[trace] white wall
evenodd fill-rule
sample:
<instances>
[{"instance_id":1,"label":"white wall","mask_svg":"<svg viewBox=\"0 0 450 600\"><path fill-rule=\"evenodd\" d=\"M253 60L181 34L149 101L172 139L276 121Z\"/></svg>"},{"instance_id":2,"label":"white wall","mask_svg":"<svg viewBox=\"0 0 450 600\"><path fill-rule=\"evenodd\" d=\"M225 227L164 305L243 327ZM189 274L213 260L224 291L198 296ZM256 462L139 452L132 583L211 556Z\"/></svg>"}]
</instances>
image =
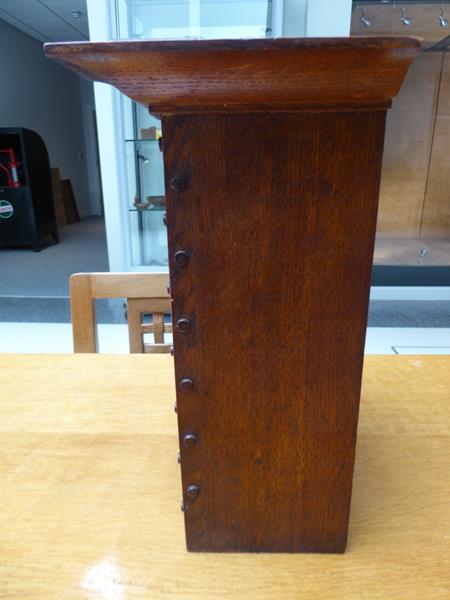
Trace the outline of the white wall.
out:
<instances>
[{"instance_id":1,"label":"white wall","mask_svg":"<svg viewBox=\"0 0 450 600\"><path fill-rule=\"evenodd\" d=\"M111 271L130 271L130 241L129 236L127 204L124 200L127 194L126 185L126 165L124 156L119 92L109 85L95 82L94 87L97 116L100 160L104 203L104 211L108 252L109 267ZM109 10L109 0L87 0L90 37L91 41L105 41L112 38L111 32L115 21Z\"/></svg>"},{"instance_id":2,"label":"white wall","mask_svg":"<svg viewBox=\"0 0 450 600\"><path fill-rule=\"evenodd\" d=\"M0 127L26 127L39 133L45 142L49 153L51 166L60 168L61 177L71 179L81 217L91 214L91 210L85 158L85 151L79 77L66 70L44 57L41 43L0 20L0 54L2 58L0 96Z\"/></svg>"},{"instance_id":3,"label":"white wall","mask_svg":"<svg viewBox=\"0 0 450 600\"><path fill-rule=\"evenodd\" d=\"M283 37L304 37L306 34L306 15L308 0L284 0L283 23Z\"/></svg>"},{"instance_id":4,"label":"white wall","mask_svg":"<svg viewBox=\"0 0 450 600\"><path fill-rule=\"evenodd\" d=\"M307 20L306 29L308 37L346 37L350 35L351 16L352 4L352 0L309 0L307 8Z\"/></svg>"},{"instance_id":5,"label":"white wall","mask_svg":"<svg viewBox=\"0 0 450 600\"><path fill-rule=\"evenodd\" d=\"M96 125L96 109L93 83L83 78L79 78L82 111L84 131L85 149L85 160L88 177L88 184L90 204L90 213L93 215L103 215L102 196L102 189L100 177L100 171Z\"/></svg>"},{"instance_id":6,"label":"white wall","mask_svg":"<svg viewBox=\"0 0 450 600\"><path fill-rule=\"evenodd\" d=\"M350 32L351 12L352 4L351 0L283 0L283 36L286 37L336 37L348 36Z\"/></svg>"}]
</instances>

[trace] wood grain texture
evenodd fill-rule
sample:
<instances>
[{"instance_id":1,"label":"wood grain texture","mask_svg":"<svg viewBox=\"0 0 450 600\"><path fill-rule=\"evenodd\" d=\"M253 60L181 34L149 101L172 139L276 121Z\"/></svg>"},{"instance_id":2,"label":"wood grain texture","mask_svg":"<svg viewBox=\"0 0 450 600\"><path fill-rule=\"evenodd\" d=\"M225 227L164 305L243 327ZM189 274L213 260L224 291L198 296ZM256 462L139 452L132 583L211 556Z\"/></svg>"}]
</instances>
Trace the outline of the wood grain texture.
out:
<instances>
[{"instance_id":1,"label":"wood grain texture","mask_svg":"<svg viewBox=\"0 0 450 600\"><path fill-rule=\"evenodd\" d=\"M437 109L435 119L427 186L424 202L423 216L421 226L421 238L448 238L450 234L450 167L449 163L450 143L450 59L449 54L437 54L442 60L442 69Z\"/></svg>"},{"instance_id":2,"label":"wood grain texture","mask_svg":"<svg viewBox=\"0 0 450 600\"><path fill-rule=\"evenodd\" d=\"M450 171L448 158L450 149L450 60L446 53L420 53L415 60L405 79L399 94L394 101L392 109L388 112L380 194L377 232L380 237L407 238L429 240L449 237L450 231Z\"/></svg>"},{"instance_id":3,"label":"wood grain texture","mask_svg":"<svg viewBox=\"0 0 450 600\"><path fill-rule=\"evenodd\" d=\"M388 107L396 94L410 64L420 47L419 38L304 38L237 40L133 41L63 43L45 44L45 53L83 76L111 84L136 101L150 107L153 113L158 114L216 111L270 111L339 108L347 110L351 107Z\"/></svg>"},{"instance_id":4,"label":"wood grain texture","mask_svg":"<svg viewBox=\"0 0 450 600\"><path fill-rule=\"evenodd\" d=\"M176 378L193 377L195 391L187 393L180 390L177 397L188 547L193 550L236 551L344 551L346 540L364 342L384 127L384 112L338 114L243 115L189 116L163 119L173 320L189 316L192 324L189 333L174 332ZM181 194L170 189L171 177L183 175L188 187ZM178 266L173 257L182 248L191 254L189 265ZM202 488L199 497L192 502L185 491L192 483ZM183 447L183 437L192 432L199 438L194 447Z\"/></svg>"},{"instance_id":5,"label":"wood grain texture","mask_svg":"<svg viewBox=\"0 0 450 600\"><path fill-rule=\"evenodd\" d=\"M382 172L377 230L378 235L386 237L403 237L418 238L421 225L433 137L433 131L441 72L441 56L437 53L421 53L414 61L393 104L392 109L388 110Z\"/></svg>"},{"instance_id":6,"label":"wood grain texture","mask_svg":"<svg viewBox=\"0 0 450 600\"><path fill-rule=\"evenodd\" d=\"M427 194L425 200L420 240L429 240L443 238L448 240L450 236L450 174L448 172L440 176L438 175L429 181L427 188ZM450 118L440 119L438 124L439 130L436 134L435 142L440 144L444 148L449 146ZM445 160L444 155L442 155L441 160ZM436 156L436 162L440 161ZM436 139L439 135L439 140Z\"/></svg>"},{"instance_id":7,"label":"wood grain texture","mask_svg":"<svg viewBox=\"0 0 450 600\"><path fill-rule=\"evenodd\" d=\"M449 527L450 517L450 405L448 401L450 357L367 356L365 360L348 552L344 556L329 555L199 554L186 552L180 501L177 425L174 407L173 360L168 356L77 355L1 355L5 376L0 379L0 529L0 597L10 600L88 600L97 599L120 600L300 600L381 600L403 598L410 600L448 600L450 593Z\"/></svg>"}]
</instances>

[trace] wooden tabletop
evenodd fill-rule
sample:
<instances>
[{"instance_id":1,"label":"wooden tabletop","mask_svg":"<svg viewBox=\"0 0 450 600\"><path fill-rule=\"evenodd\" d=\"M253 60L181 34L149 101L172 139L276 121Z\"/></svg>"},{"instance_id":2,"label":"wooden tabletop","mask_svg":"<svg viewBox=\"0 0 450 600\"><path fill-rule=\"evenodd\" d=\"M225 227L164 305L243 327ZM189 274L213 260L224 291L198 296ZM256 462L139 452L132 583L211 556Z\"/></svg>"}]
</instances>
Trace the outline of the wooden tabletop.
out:
<instances>
[{"instance_id":1,"label":"wooden tabletop","mask_svg":"<svg viewBox=\"0 0 450 600\"><path fill-rule=\"evenodd\" d=\"M450 599L450 357L366 357L348 549L344 555L200 554L186 552L180 496L172 359L168 356L44 355L2 355L2 376L0 386L0 532L0 599L198 600L234 599L251 600L435 600Z\"/></svg>"}]
</instances>

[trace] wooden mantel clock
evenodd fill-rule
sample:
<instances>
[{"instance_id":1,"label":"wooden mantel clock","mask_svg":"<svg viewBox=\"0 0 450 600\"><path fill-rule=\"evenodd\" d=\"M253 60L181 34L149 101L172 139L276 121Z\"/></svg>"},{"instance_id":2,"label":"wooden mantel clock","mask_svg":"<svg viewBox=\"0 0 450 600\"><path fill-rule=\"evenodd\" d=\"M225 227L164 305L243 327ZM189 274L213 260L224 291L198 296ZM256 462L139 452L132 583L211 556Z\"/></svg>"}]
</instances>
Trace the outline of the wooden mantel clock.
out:
<instances>
[{"instance_id":1,"label":"wooden mantel clock","mask_svg":"<svg viewBox=\"0 0 450 600\"><path fill-rule=\"evenodd\" d=\"M111 84L162 119L176 381L184 513L188 548L193 551L344 552L347 537L364 346L386 112L421 44L414 38L343 38L204 41L123 41L99 43L66 43L46 45L45 53L83 76Z\"/></svg>"}]
</instances>

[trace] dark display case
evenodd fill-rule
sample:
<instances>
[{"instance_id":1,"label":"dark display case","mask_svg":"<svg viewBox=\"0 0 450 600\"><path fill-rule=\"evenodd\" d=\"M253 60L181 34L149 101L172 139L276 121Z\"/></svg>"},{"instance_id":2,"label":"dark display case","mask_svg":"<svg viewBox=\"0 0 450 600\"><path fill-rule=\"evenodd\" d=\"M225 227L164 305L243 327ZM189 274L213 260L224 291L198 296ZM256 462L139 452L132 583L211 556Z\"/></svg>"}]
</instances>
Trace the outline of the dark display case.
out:
<instances>
[{"instance_id":1,"label":"dark display case","mask_svg":"<svg viewBox=\"0 0 450 600\"><path fill-rule=\"evenodd\" d=\"M0 128L0 246L15 246L30 245L36 251L41 250L44 239L50 235L56 243L59 241L53 202L51 174L48 154L43 140L36 132L23 128Z\"/></svg>"}]
</instances>

